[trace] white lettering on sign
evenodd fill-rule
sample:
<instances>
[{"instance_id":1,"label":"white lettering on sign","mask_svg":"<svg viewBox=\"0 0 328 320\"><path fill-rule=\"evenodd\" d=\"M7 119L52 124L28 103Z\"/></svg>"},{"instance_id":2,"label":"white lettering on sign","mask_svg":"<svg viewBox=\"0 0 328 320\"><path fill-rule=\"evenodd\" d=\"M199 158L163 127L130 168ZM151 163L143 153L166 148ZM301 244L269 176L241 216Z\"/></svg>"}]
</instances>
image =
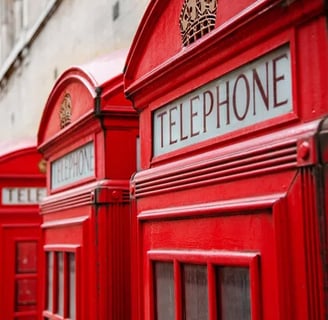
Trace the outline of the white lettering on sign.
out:
<instances>
[{"instance_id":1,"label":"white lettering on sign","mask_svg":"<svg viewBox=\"0 0 328 320\"><path fill-rule=\"evenodd\" d=\"M75 150L56 160L51 163L51 188L53 189L65 186L69 184L73 183L85 178L91 177L95 175L94 150L94 143L90 142Z\"/></svg>"},{"instance_id":2,"label":"white lettering on sign","mask_svg":"<svg viewBox=\"0 0 328 320\"><path fill-rule=\"evenodd\" d=\"M46 195L46 188L32 187L6 187L2 189L2 204L5 205L34 205L39 203Z\"/></svg>"},{"instance_id":3,"label":"white lettering on sign","mask_svg":"<svg viewBox=\"0 0 328 320\"><path fill-rule=\"evenodd\" d=\"M284 46L209 83L157 110L153 114L153 147L154 157L215 137L292 112L292 93L290 53L289 46Z\"/></svg>"}]
</instances>

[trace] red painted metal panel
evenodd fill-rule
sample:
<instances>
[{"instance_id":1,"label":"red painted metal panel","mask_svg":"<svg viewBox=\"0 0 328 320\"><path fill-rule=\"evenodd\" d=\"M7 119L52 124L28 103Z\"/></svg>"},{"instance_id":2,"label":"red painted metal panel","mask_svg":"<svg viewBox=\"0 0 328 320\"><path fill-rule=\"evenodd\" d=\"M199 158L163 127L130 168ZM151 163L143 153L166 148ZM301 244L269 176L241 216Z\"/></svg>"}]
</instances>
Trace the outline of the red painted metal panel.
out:
<instances>
[{"instance_id":1,"label":"red painted metal panel","mask_svg":"<svg viewBox=\"0 0 328 320\"><path fill-rule=\"evenodd\" d=\"M37 151L34 141L18 141L15 146L3 146L0 161L0 191L1 195L0 216L0 290L1 303L0 308L0 317L6 319L37 319L37 315L41 313L41 281L42 277L41 240L39 208L39 202L45 195L45 173L40 171L39 165L43 157Z\"/></svg>"},{"instance_id":2,"label":"red painted metal panel","mask_svg":"<svg viewBox=\"0 0 328 320\"><path fill-rule=\"evenodd\" d=\"M182 7L190 6L181 19L195 23L194 8L201 14L208 13L214 1L157 1L151 2L141 22L127 58L124 78L125 92L140 113L140 128L141 170L134 175L131 182L133 218L133 279L132 288L133 296L138 297L133 306L137 311L133 319L162 319L156 312L171 307L171 319L188 319L188 310L200 311L186 305L186 293L183 266L187 263L199 266L200 281L207 286L208 306L206 319L216 319L223 308L216 295L220 276L213 271L220 264L233 268L235 256L254 253L258 256L256 272L250 272L250 279L257 279L257 289L252 291L251 319L325 319L327 314L327 225L326 183L323 178L323 169L326 165L326 124L324 120L327 114L328 48L326 3L322 0L308 1L217 1L216 21L213 30L186 46L182 41L179 27ZM255 121L258 111L255 106L259 101L263 102L265 112L270 110L270 98L276 107L290 103L284 112L270 116L263 114ZM172 272L162 268L162 277L156 266L156 261L172 264ZM231 130L227 126L232 124L232 115L239 119ZM201 31L204 19L209 23L213 22L203 16L198 26ZM166 281L171 290L157 289ZM158 307L158 297L168 305ZM283 67L278 62L280 58L289 62ZM216 112L216 119L209 123L212 112ZM244 83L244 95L237 89ZM216 253L221 259L211 262ZM318 141L318 134L322 134L320 147ZM218 131L210 133L214 126Z\"/></svg>"},{"instance_id":3,"label":"red painted metal panel","mask_svg":"<svg viewBox=\"0 0 328 320\"><path fill-rule=\"evenodd\" d=\"M2 244L1 249L1 261L3 264L1 270L1 289L0 294L2 303L1 308L1 316L10 319L15 319L20 317L31 316L36 317L41 311L41 285L42 273L41 244L41 232L39 224L30 222L23 224L2 224L1 229ZM21 245L25 248L27 243L31 245L27 255L22 254Z\"/></svg>"},{"instance_id":4,"label":"red painted metal panel","mask_svg":"<svg viewBox=\"0 0 328 320\"><path fill-rule=\"evenodd\" d=\"M120 50L104 57L98 59L82 66L75 66L68 69L60 76L50 94L43 113L38 134L38 144L39 146L46 142L49 138L53 138L60 132L60 121L58 121L58 117L63 100L66 93L75 93L70 95L71 100L71 104L74 109L71 119L72 123L77 122L82 118L95 111L96 97L102 99L105 103L100 104L103 110L108 106L129 106L124 97L121 87L121 82L123 66L126 54L125 50ZM80 106L77 108L73 106Z\"/></svg>"},{"instance_id":5,"label":"red painted metal panel","mask_svg":"<svg viewBox=\"0 0 328 320\"><path fill-rule=\"evenodd\" d=\"M48 196L41 203L42 226L47 262L47 282L43 283L45 298L42 315L46 319L74 318L82 320L95 319L129 319L131 313L130 300L130 229L129 194L129 180L136 168L136 148L138 132L138 115L124 95L122 69L127 52L121 51L79 67L72 67L61 75L50 94L44 112L38 135L38 147L47 162L47 180ZM64 109L69 112L62 115L63 124L58 119L58 112ZM74 259L74 272L68 273L69 262Z\"/></svg>"}]
</instances>

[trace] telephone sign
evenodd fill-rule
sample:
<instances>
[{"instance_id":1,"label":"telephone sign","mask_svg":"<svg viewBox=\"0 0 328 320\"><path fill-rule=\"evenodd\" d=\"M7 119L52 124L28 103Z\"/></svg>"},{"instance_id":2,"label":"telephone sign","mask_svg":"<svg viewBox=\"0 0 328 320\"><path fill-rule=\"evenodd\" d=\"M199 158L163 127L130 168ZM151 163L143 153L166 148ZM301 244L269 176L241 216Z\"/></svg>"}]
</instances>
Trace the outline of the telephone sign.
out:
<instances>
[{"instance_id":1,"label":"telephone sign","mask_svg":"<svg viewBox=\"0 0 328 320\"><path fill-rule=\"evenodd\" d=\"M154 156L156 156L218 136L268 120L291 112L293 107L292 100L290 51L288 46L284 46L213 81L155 111L153 115L154 130L153 134Z\"/></svg>"}]
</instances>

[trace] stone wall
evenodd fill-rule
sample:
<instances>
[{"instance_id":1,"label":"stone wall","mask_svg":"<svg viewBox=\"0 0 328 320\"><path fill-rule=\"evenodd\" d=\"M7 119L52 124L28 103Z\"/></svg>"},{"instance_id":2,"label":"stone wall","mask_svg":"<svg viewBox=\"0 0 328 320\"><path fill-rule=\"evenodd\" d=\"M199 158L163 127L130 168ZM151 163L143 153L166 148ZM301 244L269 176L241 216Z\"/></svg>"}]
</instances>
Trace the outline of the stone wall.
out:
<instances>
[{"instance_id":1,"label":"stone wall","mask_svg":"<svg viewBox=\"0 0 328 320\"><path fill-rule=\"evenodd\" d=\"M42 112L48 96L58 76L70 66L85 63L98 57L109 53L114 50L129 47L149 0L99 0L95 1L85 0L30 0L26 3L35 7L28 12L33 13L34 24L24 31L23 39L16 41L5 60L3 54L0 66L0 141L14 141L26 138L32 139L36 137ZM9 0L2 0L2 5ZM2 44L4 39L1 34Z\"/></svg>"}]
</instances>

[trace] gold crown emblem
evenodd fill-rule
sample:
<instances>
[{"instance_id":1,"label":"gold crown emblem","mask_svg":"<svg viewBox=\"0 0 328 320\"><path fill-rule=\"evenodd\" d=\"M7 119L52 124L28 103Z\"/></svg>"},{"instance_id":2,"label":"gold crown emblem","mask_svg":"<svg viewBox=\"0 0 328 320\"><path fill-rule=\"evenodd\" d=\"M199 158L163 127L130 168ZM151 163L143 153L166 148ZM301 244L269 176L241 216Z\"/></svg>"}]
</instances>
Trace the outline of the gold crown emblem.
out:
<instances>
[{"instance_id":1,"label":"gold crown emblem","mask_svg":"<svg viewBox=\"0 0 328 320\"><path fill-rule=\"evenodd\" d=\"M46 173L46 171L47 163L45 159L41 159L39 163L38 164L39 171L42 173Z\"/></svg>"},{"instance_id":2,"label":"gold crown emblem","mask_svg":"<svg viewBox=\"0 0 328 320\"><path fill-rule=\"evenodd\" d=\"M62 102L59 112L60 123L60 127L61 129L65 127L71 123L72 110L71 97L69 93L66 93Z\"/></svg>"},{"instance_id":3,"label":"gold crown emblem","mask_svg":"<svg viewBox=\"0 0 328 320\"><path fill-rule=\"evenodd\" d=\"M186 46L194 42L201 37L209 32L214 29L216 20L217 8L217 0L185 0L180 14L180 27L183 45Z\"/></svg>"}]
</instances>

